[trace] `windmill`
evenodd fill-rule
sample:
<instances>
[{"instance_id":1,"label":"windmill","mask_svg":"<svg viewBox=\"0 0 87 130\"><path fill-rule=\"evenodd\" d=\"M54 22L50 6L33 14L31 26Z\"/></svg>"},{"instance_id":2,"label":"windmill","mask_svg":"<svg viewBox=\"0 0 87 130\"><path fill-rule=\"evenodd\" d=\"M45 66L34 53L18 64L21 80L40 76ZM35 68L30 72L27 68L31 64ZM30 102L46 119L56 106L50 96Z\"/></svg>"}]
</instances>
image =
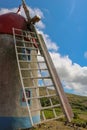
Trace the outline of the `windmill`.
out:
<instances>
[{"instance_id":1,"label":"windmill","mask_svg":"<svg viewBox=\"0 0 87 130\"><path fill-rule=\"evenodd\" d=\"M27 18L27 20L23 17L15 13L11 13L5 14L0 16L0 49L0 71L2 74L2 76L0 76L0 89L2 92L0 96L0 104L2 108L0 106L0 127L2 130L6 129L7 130L11 129L13 130L19 128L28 128L41 123L56 119L58 119L65 116L67 120L67 121L71 121L73 117L73 113L70 105L65 94L61 83L59 77L46 46L42 35L38 33L35 27L35 23L39 21L41 19L37 16L32 17L31 19L30 14L28 9L24 0L22 0L22 4ZM8 19L8 21L6 24L6 19ZM8 124L4 125L4 122L6 123ZM8 25L7 23L9 23L9 27ZM49 112L50 116L48 114Z\"/></svg>"}]
</instances>

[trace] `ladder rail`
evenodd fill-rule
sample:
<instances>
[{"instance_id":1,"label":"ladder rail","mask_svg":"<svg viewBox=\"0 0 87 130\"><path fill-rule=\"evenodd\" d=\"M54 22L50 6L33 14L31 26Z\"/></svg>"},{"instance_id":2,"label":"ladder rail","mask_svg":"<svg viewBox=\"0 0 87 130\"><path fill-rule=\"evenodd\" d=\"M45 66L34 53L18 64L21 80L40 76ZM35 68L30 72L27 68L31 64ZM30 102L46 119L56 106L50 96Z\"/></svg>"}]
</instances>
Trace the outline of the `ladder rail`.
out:
<instances>
[{"instance_id":1,"label":"ladder rail","mask_svg":"<svg viewBox=\"0 0 87 130\"><path fill-rule=\"evenodd\" d=\"M22 87L24 94L24 98L25 96L26 103L28 110L29 115L32 127L34 125L31 114L29 104L28 106L28 102L25 90L24 85L22 78L22 74L21 73L19 61L17 53L16 45L15 34L14 27L13 29L13 36L15 45L15 49L17 61L17 66L18 64L20 78Z\"/></svg>"},{"instance_id":2,"label":"ladder rail","mask_svg":"<svg viewBox=\"0 0 87 130\"><path fill-rule=\"evenodd\" d=\"M40 47L42 50L46 63L49 69L50 74L52 75L52 79L55 85L55 88L60 100L61 105L66 117L69 122L71 122L71 121L73 117L73 113L70 105L68 101L66 96L65 95L63 88L58 75L56 71L55 67L53 63L49 53L48 54L47 48L45 44L44 40L41 34L38 34L36 29L35 28L34 26L34 30L37 35L38 38L40 43ZM43 40L43 44L42 42Z\"/></svg>"},{"instance_id":3,"label":"ladder rail","mask_svg":"<svg viewBox=\"0 0 87 130\"><path fill-rule=\"evenodd\" d=\"M54 82L56 91L60 99L60 102L63 110L65 114L68 121L71 122L71 120L73 116L73 115L70 104L68 102L67 97L66 97L61 83L56 70L52 61L48 52L47 51L46 45L41 43L42 44L40 44L43 49L43 50L46 60L50 73L51 73L53 82ZM40 40L40 37L38 34L39 38ZM51 67L52 65L52 69Z\"/></svg>"}]
</instances>

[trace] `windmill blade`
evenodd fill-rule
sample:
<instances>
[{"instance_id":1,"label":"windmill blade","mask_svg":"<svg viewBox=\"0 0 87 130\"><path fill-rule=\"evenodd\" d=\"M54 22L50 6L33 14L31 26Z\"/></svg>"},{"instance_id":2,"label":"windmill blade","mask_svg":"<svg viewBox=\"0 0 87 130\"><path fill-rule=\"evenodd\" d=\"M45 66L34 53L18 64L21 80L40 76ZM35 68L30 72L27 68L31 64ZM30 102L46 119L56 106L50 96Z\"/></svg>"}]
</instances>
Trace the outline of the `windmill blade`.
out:
<instances>
[{"instance_id":1,"label":"windmill blade","mask_svg":"<svg viewBox=\"0 0 87 130\"><path fill-rule=\"evenodd\" d=\"M22 0L22 3L24 10L26 16L28 21L32 20L31 19L29 11L26 5L25 0Z\"/></svg>"},{"instance_id":2,"label":"windmill blade","mask_svg":"<svg viewBox=\"0 0 87 130\"><path fill-rule=\"evenodd\" d=\"M29 11L25 2L25 0L22 0L22 3L26 17L27 17L28 22L29 26L31 23L34 24L35 24L35 23L40 21L40 16L36 15L32 18L31 19Z\"/></svg>"}]
</instances>

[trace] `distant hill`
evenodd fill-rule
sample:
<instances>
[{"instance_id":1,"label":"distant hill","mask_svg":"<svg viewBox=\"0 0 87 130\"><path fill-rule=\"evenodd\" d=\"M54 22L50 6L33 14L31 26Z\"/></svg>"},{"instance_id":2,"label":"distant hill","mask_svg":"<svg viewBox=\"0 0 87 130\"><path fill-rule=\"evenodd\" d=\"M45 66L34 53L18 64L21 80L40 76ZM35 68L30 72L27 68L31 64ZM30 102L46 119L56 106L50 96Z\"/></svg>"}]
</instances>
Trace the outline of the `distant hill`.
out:
<instances>
[{"instance_id":1,"label":"distant hill","mask_svg":"<svg viewBox=\"0 0 87 130\"><path fill-rule=\"evenodd\" d=\"M80 96L72 94L67 94L68 99L70 103L74 113L78 115L77 119L78 117L79 119L84 121L84 119L87 123L87 97L85 96Z\"/></svg>"},{"instance_id":2,"label":"distant hill","mask_svg":"<svg viewBox=\"0 0 87 130\"><path fill-rule=\"evenodd\" d=\"M82 111L87 111L87 97L85 96L80 96L72 94L67 94L67 96L72 107L72 108L77 109L84 110Z\"/></svg>"}]
</instances>

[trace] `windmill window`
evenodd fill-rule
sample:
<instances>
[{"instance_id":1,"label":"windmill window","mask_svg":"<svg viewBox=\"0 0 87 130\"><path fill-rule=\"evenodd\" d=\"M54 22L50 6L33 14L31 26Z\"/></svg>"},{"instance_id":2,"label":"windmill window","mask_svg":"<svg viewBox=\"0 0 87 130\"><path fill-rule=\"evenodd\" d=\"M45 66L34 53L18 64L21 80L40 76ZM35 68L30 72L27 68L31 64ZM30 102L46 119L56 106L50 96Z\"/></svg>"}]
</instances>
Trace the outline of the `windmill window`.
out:
<instances>
[{"instance_id":1,"label":"windmill window","mask_svg":"<svg viewBox=\"0 0 87 130\"><path fill-rule=\"evenodd\" d=\"M31 50L30 49L26 49L26 50L27 55L28 53L27 58L30 62L31 58Z\"/></svg>"},{"instance_id":2,"label":"windmill window","mask_svg":"<svg viewBox=\"0 0 87 130\"><path fill-rule=\"evenodd\" d=\"M26 106L26 104L27 106L26 101L23 90L22 89L21 101L21 106ZM31 90L27 89L25 90L26 94L26 97L29 98L31 97ZM31 99L28 99L28 104L31 105Z\"/></svg>"}]
</instances>

